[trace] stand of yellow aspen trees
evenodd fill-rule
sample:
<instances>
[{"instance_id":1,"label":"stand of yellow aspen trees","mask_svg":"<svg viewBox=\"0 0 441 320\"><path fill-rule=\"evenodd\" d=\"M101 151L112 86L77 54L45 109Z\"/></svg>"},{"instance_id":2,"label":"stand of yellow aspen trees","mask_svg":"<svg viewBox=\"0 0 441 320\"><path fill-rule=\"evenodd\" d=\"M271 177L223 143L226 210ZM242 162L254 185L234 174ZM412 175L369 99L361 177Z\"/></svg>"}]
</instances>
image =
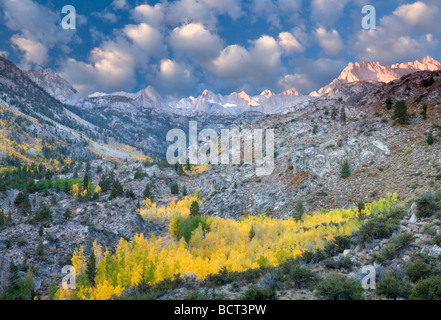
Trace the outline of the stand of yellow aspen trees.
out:
<instances>
[{"instance_id":1,"label":"stand of yellow aspen trees","mask_svg":"<svg viewBox=\"0 0 441 320\"><path fill-rule=\"evenodd\" d=\"M194 230L188 244L183 238L177 240L169 236L145 238L143 234L135 235L130 242L121 239L114 254L110 254L108 250L104 250L95 242L93 248L97 261L97 270L94 288L90 285L84 276L87 261L82 247L76 250L71 261L77 272L77 290L59 289L55 299L109 299L114 295L119 296L124 289L139 284L143 279L152 284L178 274L193 274L199 279L203 279L210 274L217 274L224 266L229 271L241 271L262 266L276 266L288 258L296 257L307 251L323 248L326 243L339 235L349 235L357 231L361 223L358 208L325 211L325 210L304 214L301 220L297 221L293 218L283 220L270 218L264 215L243 217L239 220L231 220L214 217L209 218L209 232L204 232L201 227ZM165 222L177 215L188 216L190 205L195 200L200 201L198 194L170 204L168 207L158 208L148 200L144 201L144 206L139 213L145 220ZM399 205L397 194L387 194L384 199L366 205L364 211L365 216L375 215ZM255 230L250 237L250 229Z\"/></svg>"}]
</instances>

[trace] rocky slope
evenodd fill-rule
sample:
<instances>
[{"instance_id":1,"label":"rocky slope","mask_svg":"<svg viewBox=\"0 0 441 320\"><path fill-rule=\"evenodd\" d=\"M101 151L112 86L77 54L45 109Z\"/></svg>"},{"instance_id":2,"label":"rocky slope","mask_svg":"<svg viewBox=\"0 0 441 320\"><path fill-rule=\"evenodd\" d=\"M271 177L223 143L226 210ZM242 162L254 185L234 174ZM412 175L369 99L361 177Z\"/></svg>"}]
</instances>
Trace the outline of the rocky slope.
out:
<instances>
[{"instance_id":1,"label":"rocky slope","mask_svg":"<svg viewBox=\"0 0 441 320\"><path fill-rule=\"evenodd\" d=\"M61 102L65 104L71 105L75 105L79 103L82 99L79 95L77 91L65 80L61 76L50 69L46 69L44 70L31 70L26 72L26 75L34 82L39 86L43 88L53 97Z\"/></svg>"}]
</instances>

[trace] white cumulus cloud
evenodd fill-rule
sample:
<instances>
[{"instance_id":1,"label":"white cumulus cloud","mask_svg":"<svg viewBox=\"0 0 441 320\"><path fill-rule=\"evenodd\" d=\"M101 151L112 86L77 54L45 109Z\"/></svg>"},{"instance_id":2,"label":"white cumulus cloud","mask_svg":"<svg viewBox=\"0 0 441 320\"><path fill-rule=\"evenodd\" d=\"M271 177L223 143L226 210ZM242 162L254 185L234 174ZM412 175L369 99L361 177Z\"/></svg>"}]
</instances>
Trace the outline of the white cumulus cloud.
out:
<instances>
[{"instance_id":1,"label":"white cumulus cloud","mask_svg":"<svg viewBox=\"0 0 441 320\"><path fill-rule=\"evenodd\" d=\"M216 57L219 53L223 46L223 41L219 36L208 29L200 23L191 23L175 28L171 33L169 41L176 54L185 53L191 60L202 63L207 60Z\"/></svg>"},{"instance_id":2,"label":"white cumulus cloud","mask_svg":"<svg viewBox=\"0 0 441 320\"><path fill-rule=\"evenodd\" d=\"M278 38L279 40L279 45L283 48L286 53L286 54L290 54L294 52L303 52L305 49L294 36L292 33L288 32L283 32L281 33L280 33Z\"/></svg>"},{"instance_id":3,"label":"white cumulus cloud","mask_svg":"<svg viewBox=\"0 0 441 320\"><path fill-rule=\"evenodd\" d=\"M337 30L335 29L332 30L328 32L324 27L318 27L315 31L315 36L317 41L327 54L334 55L340 53L344 46L341 38Z\"/></svg>"}]
</instances>

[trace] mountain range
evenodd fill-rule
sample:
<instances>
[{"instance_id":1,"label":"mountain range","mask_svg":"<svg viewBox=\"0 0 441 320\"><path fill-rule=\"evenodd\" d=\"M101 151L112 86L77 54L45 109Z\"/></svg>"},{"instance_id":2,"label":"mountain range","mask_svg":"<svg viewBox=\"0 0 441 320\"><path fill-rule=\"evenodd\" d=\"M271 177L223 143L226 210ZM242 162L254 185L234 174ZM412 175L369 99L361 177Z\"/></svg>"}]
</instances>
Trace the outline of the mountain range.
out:
<instances>
[{"instance_id":1,"label":"mountain range","mask_svg":"<svg viewBox=\"0 0 441 320\"><path fill-rule=\"evenodd\" d=\"M441 62L430 57L426 57L419 61L395 64L390 66L376 62L369 62L351 63L342 71L340 75L328 85L307 95L302 95L294 88L278 93L274 93L269 90L265 90L257 96L250 96L243 91L239 93L234 92L228 95L217 94L209 90L204 90L199 97L189 97L174 101L165 102L156 90L150 86L136 93L119 92L109 93L103 93L97 92L90 95L85 99L81 98L73 87L59 75L50 69L27 71L26 73L30 79L43 88L52 96L65 104L77 106L90 106L91 101L100 101L100 98L119 97L125 99L142 108L154 108L168 112L193 116L195 112L220 113L235 116L245 112L258 112L266 114L271 114L290 111L297 106L304 104L318 97L324 96L328 99L343 99L350 102L357 100L368 91L378 87L382 83L387 83L417 71L432 71L441 70Z\"/></svg>"},{"instance_id":2,"label":"mountain range","mask_svg":"<svg viewBox=\"0 0 441 320\"><path fill-rule=\"evenodd\" d=\"M177 127L187 130L189 121L197 120L201 126L220 130L237 121L251 121L266 114L286 113L307 108L321 100L340 100L350 103L356 103L378 91L386 84L416 72L441 70L441 62L430 57L426 57L420 61L397 64L390 66L375 62L350 63L335 80L323 88L308 95L302 95L294 88L277 94L267 89L257 96L251 96L244 92L234 92L228 95L217 94L205 89L199 97L191 97L166 102L156 90L150 86L135 93L120 92L108 93L94 93L85 98L81 97L72 85L51 69L41 70L23 71L4 58L0 58L0 86L2 90L1 103L31 117L45 117L65 127L79 131L100 142L116 141L155 154L163 154L167 145L163 137L168 130Z\"/></svg>"}]
</instances>

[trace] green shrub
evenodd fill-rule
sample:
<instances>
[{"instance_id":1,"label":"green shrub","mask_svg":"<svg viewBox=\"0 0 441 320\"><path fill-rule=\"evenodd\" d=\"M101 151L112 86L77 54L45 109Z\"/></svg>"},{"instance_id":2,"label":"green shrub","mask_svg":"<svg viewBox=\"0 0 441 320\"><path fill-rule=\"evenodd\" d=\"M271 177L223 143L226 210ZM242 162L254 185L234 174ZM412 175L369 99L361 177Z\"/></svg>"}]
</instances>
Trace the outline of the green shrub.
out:
<instances>
[{"instance_id":1,"label":"green shrub","mask_svg":"<svg viewBox=\"0 0 441 320\"><path fill-rule=\"evenodd\" d=\"M351 243L351 239L350 236L346 236L342 235L343 236L336 236L333 240L329 242L325 245L324 252L329 256L337 255L338 254L343 252L344 250L349 248Z\"/></svg>"},{"instance_id":2,"label":"green shrub","mask_svg":"<svg viewBox=\"0 0 441 320\"><path fill-rule=\"evenodd\" d=\"M399 249L403 249L407 247L412 244L415 241L416 237L410 232L406 232L408 233L402 233L398 234L397 239L397 244Z\"/></svg>"},{"instance_id":3,"label":"green shrub","mask_svg":"<svg viewBox=\"0 0 441 320\"><path fill-rule=\"evenodd\" d=\"M213 287L213 290L209 290L207 287L205 290L192 291L191 293L184 297L184 300L206 300L204 301L211 300L225 300L226 298L225 294L223 293L217 293Z\"/></svg>"},{"instance_id":4,"label":"green shrub","mask_svg":"<svg viewBox=\"0 0 441 320\"><path fill-rule=\"evenodd\" d=\"M261 289L256 286L254 286L247 290L246 290L241 298L243 300L277 300L276 291L275 289Z\"/></svg>"},{"instance_id":5,"label":"green shrub","mask_svg":"<svg viewBox=\"0 0 441 320\"><path fill-rule=\"evenodd\" d=\"M394 243L390 243L390 244L383 248L381 252L381 258L383 258L377 261L379 262L383 262L385 261L394 259L397 255L399 250L398 246Z\"/></svg>"},{"instance_id":6,"label":"green shrub","mask_svg":"<svg viewBox=\"0 0 441 320\"><path fill-rule=\"evenodd\" d=\"M381 251L381 255L375 255L375 260L381 263L385 261L394 259L400 252L408 247L415 240L415 236L411 233L401 233L393 238L391 242L385 247Z\"/></svg>"},{"instance_id":7,"label":"green shrub","mask_svg":"<svg viewBox=\"0 0 441 320\"><path fill-rule=\"evenodd\" d=\"M441 276L435 276L429 278L420 280L414 288L410 297L414 300L441 300Z\"/></svg>"},{"instance_id":8,"label":"green shrub","mask_svg":"<svg viewBox=\"0 0 441 320\"><path fill-rule=\"evenodd\" d=\"M431 273L431 269L429 265L423 262L423 261L419 259L409 265L408 266L406 270L406 274L409 278L411 282L415 283L421 280L422 279L429 277Z\"/></svg>"},{"instance_id":9,"label":"green shrub","mask_svg":"<svg viewBox=\"0 0 441 320\"><path fill-rule=\"evenodd\" d=\"M241 272L229 272L224 265L217 274L209 274L205 279L204 283L209 286L219 286L234 282L243 281L253 281L261 277L265 270L260 268L254 269L249 269L245 271Z\"/></svg>"},{"instance_id":10,"label":"green shrub","mask_svg":"<svg viewBox=\"0 0 441 320\"><path fill-rule=\"evenodd\" d=\"M417 210L416 215L419 219L420 218L430 217L440 209L440 205L434 201L428 196L423 196L415 200L416 206L417 204Z\"/></svg>"},{"instance_id":11,"label":"green shrub","mask_svg":"<svg viewBox=\"0 0 441 320\"><path fill-rule=\"evenodd\" d=\"M393 208L395 209L391 209L386 215L387 220L388 219L397 220L401 220L405 217L406 213L406 212L404 208Z\"/></svg>"},{"instance_id":12,"label":"green shrub","mask_svg":"<svg viewBox=\"0 0 441 320\"><path fill-rule=\"evenodd\" d=\"M325 299L330 300L362 300L364 299L362 294L364 290L360 284L354 279L336 275L332 275L324 278L318 283L317 287L317 295Z\"/></svg>"},{"instance_id":13,"label":"green shrub","mask_svg":"<svg viewBox=\"0 0 441 320\"><path fill-rule=\"evenodd\" d=\"M329 269L344 269L351 272L353 265L352 261L350 257L346 256L347 257L341 257L340 259L336 260L328 259L324 261L323 262L324 266Z\"/></svg>"},{"instance_id":14,"label":"green shrub","mask_svg":"<svg viewBox=\"0 0 441 320\"><path fill-rule=\"evenodd\" d=\"M408 298L411 293L411 289L412 289L411 285L408 281L404 280L400 274L396 272L392 272L388 271L388 272L383 273L378 282L376 290L377 294L386 296L390 299L404 298Z\"/></svg>"},{"instance_id":15,"label":"green shrub","mask_svg":"<svg viewBox=\"0 0 441 320\"><path fill-rule=\"evenodd\" d=\"M392 219L383 217L374 217L364 222L360 228L357 234L360 239L362 243L370 242L375 239L381 239L390 237L397 229L398 231L400 221L396 219Z\"/></svg>"},{"instance_id":16,"label":"green shrub","mask_svg":"<svg viewBox=\"0 0 441 320\"><path fill-rule=\"evenodd\" d=\"M48 222L52 221L52 213L48 205L41 203L39 209L34 213L33 222Z\"/></svg>"},{"instance_id":17,"label":"green shrub","mask_svg":"<svg viewBox=\"0 0 441 320\"><path fill-rule=\"evenodd\" d=\"M428 223L425 223L423 229L425 233L433 237L436 236L437 232L436 228L432 226Z\"/></svg>"},{"instance_id":18,"label":"green shrub","mask_svg":"<svg viewBox=\"0 0 441 320\"><path fill-rule=\"evenodd\" d=\"M437 245L440 246L441 244L441 233L438 233L440 234L436 234L432 239L431 242L433 245Z\"/></svg>"},{"instance_id":19,"label":"green shrub","mask_svg":"<svg viewBox=\"0 0 441 320\"><path fill-rule=\"evenodd\" d=\"M314 272L307 268L300 265L299 262L293 259L289 259L280 265L279 270L280 276L283 280L292 282L296 288L300 289L305 288L311 288L317 281L317 277Z\"/></svg>"}]
</instances>

